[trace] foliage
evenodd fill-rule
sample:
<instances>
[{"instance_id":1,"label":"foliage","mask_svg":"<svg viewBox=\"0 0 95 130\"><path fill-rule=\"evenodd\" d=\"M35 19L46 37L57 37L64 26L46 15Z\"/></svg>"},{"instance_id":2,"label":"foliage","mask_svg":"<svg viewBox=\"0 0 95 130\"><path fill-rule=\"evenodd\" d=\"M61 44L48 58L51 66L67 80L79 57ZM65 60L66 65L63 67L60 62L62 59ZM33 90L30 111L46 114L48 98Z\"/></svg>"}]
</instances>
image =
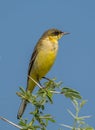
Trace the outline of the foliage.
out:
<instances>
[{"instance_id":1,"label":"foliage","mask_svg":"<svg viewBox=\"0 0 95 130\"><path fill-rule=\"evenodd\" d=\"M26 130L46 130L47 127L49 122L55 123L55 121L51 114L45 114L44 110L47 103L53 104L53 98L54 94L59 94L63 95L67 98L70 98L71 101L75 110L75 114L73 114L71 110L68 109L68 113L72 116L73 120L73 125L60 124L63 126L69 129L74 130L94 130L94 128L89 126L85 121L86 118L90 118L90 116L79 116L79 113L81 109L82 109L86 102L86 100L83 100L79 93L77 91L67 87L62 87L61 88L62 84L61 82L55 82L55 80L49 80L49 81L44 83L44 85L45 87L40 86L38 83L36 83L39 87L40 88L38 92L35 95L30 93L28 90L27 92L22 88L20 88L20 92L17 92L17 95L21 97L23 99L28 100L26 101L32 104L34 108L32 112L30 112L31 116L31 121L24 119L20 119L19 124L19 125L16 124L5 118L1 116L0 115L0 119L14 126L19 129ZM62 130L64 129L60 129L58 130ZM32 77L31 79L33 80Z\"/></svg>"},{"instance_id":2,"label":"foliage","mask_svg":"<svg viewBox=\"0 0 95 130\"><path fill-rule=\"evenodd\" d=\"M55 119L51 116L53 115L47 114L44 113L45 105L48 103L53 104L53 98L54 94L59 94L63 95L67 98L71 98L70 99L73 103L77 111L77 115L78 113L78 107L80 107L76 105L78 105L78 103L76 99L82 100L81 99L83 98L80 95L80 93L73 89L66 87L62 87L62 82L55 82L55 79L52 80L50 80L44 83L44 87L40 86L40 88L36 94L35 95L30 93L28 90L27 92L22 88L20 88L20 92L17 92L17 95L21 97L21 98L26 100L34 106L34 110L31 112L30 113L32 116L32 118L30 122L28 124L28 121L23 119L20 119L19 125L23 127L21 128L24 130L46 130L47 127L49 122L55 123ZM78 118L78 115L75 116L77 117L76 120L74 116L75 122L75 123L80 120L81 122L83 118ZM83 105L83 101L80 106L82 107ZM72 115L71 111L69 110L68 110L71 115ZM74 130L76 129L71 129Z\"/></svg>"},{"instance_id":3,"label":"foliage","mask_svg":"<svg viewBox=\"0 0 95 130\"><path fill-rule=\"evenodd\" d=\"M68 108L68 112L73 119L73 125L72 126L63 124L60 125L69 128L67 129L76 130L94 130L94 128L90 127L87 123L86 125L85 119L92 117L90 116L79 116L79 113L80 111L83 107L87 101L85 100L81 100L81 101L74 99L72 102L73 106L75 110L75 114L73 114Z\"/></svg>"},{"instance_id":4,"label":"foliage","mask_svg":"<svg viewBox=\"0 0 95 130\"><path fill-rule=\"evenodd\" d=\"M53 104L53 98L54 94L59 94L63 95L67 98L70 98L76 111L75 115L69 110L68 109L69 114L73 117L74 121L73 127L62 124L62 126L68 127L69 128L73 130L93 130L93 128L87 126L88 127L83 127L86 126L85 121L85 118L88 118L88 116L79 117L79 112L82 107L83 107L86 102L85 100L82 100L82 96L81 98L80 93L73 89L66 87L62 87L62 82L55 82L55 79L52 80L50 80L44 83L44 87L40 86L39 88L41 88L35 93L37 94L31 94L28 90L27 92L22 88L20 88L20 92L17 92L17 95L21 97L23 99L27 100L27 102L31 103L34 108L33 111L30 112L32 118L30 122L28 124L28 120L22 119L20 119L19 124L22 128L24 130L46 130L47 127L49 122L55 123L55 120L52 115L48 114L45 113L44 110L47 103ZM82 101L79 104L79 102L81 99Z\"/></svg>"}]
</instances>

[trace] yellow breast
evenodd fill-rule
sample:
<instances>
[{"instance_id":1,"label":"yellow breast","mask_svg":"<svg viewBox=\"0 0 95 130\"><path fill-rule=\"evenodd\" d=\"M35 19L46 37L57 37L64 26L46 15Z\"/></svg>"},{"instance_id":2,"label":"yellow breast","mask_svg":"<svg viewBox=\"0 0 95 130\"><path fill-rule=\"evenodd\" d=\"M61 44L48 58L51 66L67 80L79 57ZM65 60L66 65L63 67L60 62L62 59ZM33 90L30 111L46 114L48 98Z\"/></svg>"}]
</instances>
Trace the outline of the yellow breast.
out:
<instances>
[{"instance_id":1,"label":"yellow breast","mask_svg":"<svg viewBox=\"0 0 95 130\"><path fill-rule=\"evenodd\" d=\"M56 58L58 47L58 43L57 42L55 43L47 42L46 44L46 41L44 45L44 42L42 47L41 47L39 52L35 60L34 66L37 76L38 74L39 79L46 75L46 74L51 68L54 63L54 62Z\"/></svg>"}]
</instances>

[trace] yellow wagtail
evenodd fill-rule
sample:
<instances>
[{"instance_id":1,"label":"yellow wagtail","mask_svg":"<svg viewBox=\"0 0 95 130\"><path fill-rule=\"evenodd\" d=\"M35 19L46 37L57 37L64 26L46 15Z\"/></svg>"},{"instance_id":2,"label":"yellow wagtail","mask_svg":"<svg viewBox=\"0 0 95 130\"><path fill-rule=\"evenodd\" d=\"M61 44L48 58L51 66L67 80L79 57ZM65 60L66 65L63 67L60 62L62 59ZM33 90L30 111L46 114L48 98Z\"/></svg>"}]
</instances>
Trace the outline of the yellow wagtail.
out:
<instances>
[{"instance_id":1,"label":"yellow wagtail","mask_svg":"<svg viewBox=\"0 0 95 130\"><path fill-rule=\"evenodd\" d=\"M58 40L63 36L67 34L68 34L70 33L59 31L61 30L55 29L50 29L46 31L39 40L36 46L35 47L30 61L28 73L27 86L26 91L28 91L32 92L34 88L36 85L36 83L32 81L29 77L29 76L33 78L36 82L39 82L40 81L42 77L44 77L51 68L54 63L54 61L55 61L58 49ZM18 112L17 117L19 120L23 114L27 104L27 101L23 99L19 109Z\"/></svg>"}]
</instances>

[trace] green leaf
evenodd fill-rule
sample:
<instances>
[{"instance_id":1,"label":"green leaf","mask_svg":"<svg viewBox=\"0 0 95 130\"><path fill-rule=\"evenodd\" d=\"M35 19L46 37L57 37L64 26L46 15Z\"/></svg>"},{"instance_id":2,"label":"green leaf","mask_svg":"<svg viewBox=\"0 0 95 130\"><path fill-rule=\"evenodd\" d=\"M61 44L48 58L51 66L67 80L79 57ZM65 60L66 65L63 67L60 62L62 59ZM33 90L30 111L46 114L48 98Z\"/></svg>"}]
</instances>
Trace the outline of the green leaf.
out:
<instances>
[{"instance_id":1,"label":"green leaf","mask_svg":"<svg viewBox=\"0 0 95 130\"><path fill-rule=\"evenodd\" d=\"M27 119L22 120L24 119L20 119L19 124L21 126L28 126L26 125L27 123Z\"/></svg>"},{"instance_id":2,"label":"green leaf","mask_svg":"<svg viewBox=\"0 0 95 130\"><path fill-rule=\"evenodd\" d=\"M90 127L88 127L84 130L94 130L94 128Z\"/></svg>"},{"instance_id":3,"label":"green leaf","mask_svg":"<svg viewBox=\"0 0 95 130\"><path fill-rule=\"evenodd\" d=\"M86 104L87 100L82 100L82 103L81 101L80 106L81 108Z\"/></svg>"},{"instance_id":4,"label":"green leaf","mask_svg":"<svg viewBox=\"0 0 95 130\"><path fill-rule=\"evenodd\" d=\"M70 88L65 87L61 89L61 93L63 93L66 97L71 99L72 100L75 98L79 99L83 98L81 97L79 92L75 90Z\"/></svg>"}]
</instances>

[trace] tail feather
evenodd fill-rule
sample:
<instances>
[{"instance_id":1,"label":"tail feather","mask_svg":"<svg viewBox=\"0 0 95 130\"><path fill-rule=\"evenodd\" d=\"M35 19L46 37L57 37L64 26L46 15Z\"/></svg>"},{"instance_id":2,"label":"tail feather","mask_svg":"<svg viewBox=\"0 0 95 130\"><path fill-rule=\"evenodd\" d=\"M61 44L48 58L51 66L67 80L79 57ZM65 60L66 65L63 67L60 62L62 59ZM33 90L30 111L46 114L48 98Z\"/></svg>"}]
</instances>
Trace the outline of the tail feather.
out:
<instances>
[{"instance_id":1,"label":"tail feather","mask_svg":"<svg viewBox=\"0 0 95 130\"><path fill-rule=\"evenodd\" d=\"M27 101L26 100L22 100L21 104L18 111L17 118L18 119L20 119L22 116L24 112L27 105Z\"/></svg>"}]
</instances>

